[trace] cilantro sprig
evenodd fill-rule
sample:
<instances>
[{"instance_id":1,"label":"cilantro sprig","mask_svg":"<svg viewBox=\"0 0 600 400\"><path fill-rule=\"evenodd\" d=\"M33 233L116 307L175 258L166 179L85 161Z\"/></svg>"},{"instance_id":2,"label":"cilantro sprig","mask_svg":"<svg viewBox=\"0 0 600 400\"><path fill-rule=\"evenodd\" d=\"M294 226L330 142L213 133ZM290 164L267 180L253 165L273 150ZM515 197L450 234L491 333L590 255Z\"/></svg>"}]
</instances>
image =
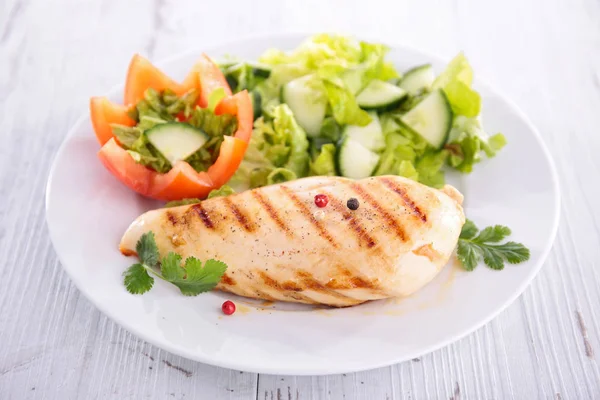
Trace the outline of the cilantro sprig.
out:
<instances>
[{"instance_id":1,"label":"cilantro sprig","mask_svg":"<svg viewBox=\"0 0 600 400\"><path fill-rule=\"evenodd\" d=\"M228 267L225 263L212 259L207 260L203 265L201 261L194 257L188 257L182 265L182 257L174 252L170 252L161 260L153 232L149 232L142 235L135 246L140 262L132 265L123 274L125 287L131 294L144 294L154 286L154 276L171 283L178 287L183 295L194 296L212 290L219 282Z\"/></svg>"},{"instance_id":2,"label":"cilantro sprig","mask_svg":"<svg viewBox=\"0 0 600 400\"><path fill-rule=\"evenodd\" d=\"M517 264L528 260L530 256L530 251L523 244L510 241L502 244L498 244L511 234L511 230L507 226L497 225L487 227L480 231L471 220L467 220L462 229L458 243L457 252L458 259L467 271L472 271L477 265L482 257L488 267L495 270L503 270L505 261L511 264Z\"/></svg>"}]
</instances>

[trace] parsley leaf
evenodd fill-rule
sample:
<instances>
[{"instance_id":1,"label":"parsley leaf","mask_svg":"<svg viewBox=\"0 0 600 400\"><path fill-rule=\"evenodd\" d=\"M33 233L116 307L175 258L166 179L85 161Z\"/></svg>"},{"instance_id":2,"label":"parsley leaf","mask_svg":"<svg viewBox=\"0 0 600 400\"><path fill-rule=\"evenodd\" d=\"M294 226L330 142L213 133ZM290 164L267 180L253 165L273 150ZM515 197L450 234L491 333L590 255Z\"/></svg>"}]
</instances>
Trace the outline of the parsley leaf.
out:
<instances>
[{"instance_id":1,"label":"parsley leaf","mask_svg":"<svg viewBox=\"0 0 600 400\"><path fill-rule=\"evenodd\" d=\"M469 246L467 242L463 240L459 239L458 243L457 252L457 256L459 260L463 266L467 271L472 271L476 266L478 262L478 255L475 250L475 246Z\"/></svg>"},{"instance_id":2,"label":"parsley leaf","mask_svg":"<svg viewBox=\"0 0 600 400\"><path fill-rule=\"evenodd\" d=\"M153 277L149 275L146 269L142 264L136 263L127 269L123 274L124 278L124 283L128 291L133 294L142 294L148 291L152 288L154 281Z\"/></svg>"},{"instance_id":3,"label":"parsley leaf","mask_svg":"<svg viewBox=\"0 0 600 400\"><path fill-rule=\"evenodd\" d=\"M171 282L183 279L185 275L186 271L181 267L181 256L175 253L171 252L162 259L161 266L161 273L163 278L167 281Z\"/></svg>"},{"instance_id":4,"label":"parsley leaf","mask_svg":"<svg viewBox=\"0 0 600 400\"><path fill-rule=\"evenodd\" d=\"M186 258L185 267L186 277L184 278L170 281L178 287L185 296L193 296L212 290L219 282L227 267L225 263L212 259L206 261L203 268L201 261L193 257Z\"/></svg>"},{"instance_id":5,"label":"parsley leaf","mask_svg":"<svg viewBox=\"0 0 600 400\"><path fill-rule=\"evenodd\" d=\"M194 296L214 289L227 269L227 265L222 262L212 259L206 261L203 266L201 261L194 257L188 257L182 267L182 258L179 254L172 252L168 253L159 263L159 253L153 232L149 232L142 235L138 241L136 248L140 262L130 266L123 274L125 287L131 294L142 294L150 290L155 282L152 275L171 283L178 287L185 296ZM156 272L160 266L160 273Z\"/></svg>"},{"instance_id":6,"label":"parsley leaf","mask_svg":"<svg viewBox=\"0 0 600 400\"><path fill-rule=\"evenodd\" d=\"M464 225L463 226L460 236L461 239L471 239L477 235L478 231L478 229L472 221L467 219Z\"/></svg>"},{"instance_id":7,"label":"parsley leaf","mask_svg":"<svg viewBox=\"0 0 600 400\"><path fill-rule=\"evenodd\" d=\"M511 230L507 227L499 225L487 227L480 232L478 236L475 240L482 243L488 242L495 243L499 242L511 234Z\"/></svg>"},{"instance_id":8,"label":"parsley leaf","mask_svg":"<svg viewBox=\"0 0 600 400\"><path fill-rule=\"evenodd\" d=\"M495 270L503 270L505 261L511 264L517 264L528 260L530 256L530 251L522 244L511 241L503 244L493 244L500 242L512 233L509 228L501 225L496 225L485 228L480 232L472 221L467 220L462 229L458 243L457 252L457 256L464 268L468 271L473 271L481 258L488 267Z\"/></svg>"},{"instance_id":9,"label":"parsley leaf","mask_svg":"<svg viewBox=\"0 0 600 400\"><path fill-rule=\"evenodd\" d=\"M141 262L141 263L146 265L150 267L155 267L159 260L159 255L158 248L155 241L154 234L152 231L145 233L141 236L136 245L136 251Z\"/></svg>"}]
</instances>

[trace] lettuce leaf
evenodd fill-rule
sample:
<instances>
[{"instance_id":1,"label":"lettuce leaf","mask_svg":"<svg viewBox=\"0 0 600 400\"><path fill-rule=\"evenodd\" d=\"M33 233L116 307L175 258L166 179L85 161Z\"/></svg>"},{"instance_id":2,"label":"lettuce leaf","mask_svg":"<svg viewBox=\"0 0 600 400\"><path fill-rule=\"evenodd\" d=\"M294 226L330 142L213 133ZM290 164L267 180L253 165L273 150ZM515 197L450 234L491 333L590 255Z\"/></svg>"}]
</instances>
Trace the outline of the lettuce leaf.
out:
<instances>
[{"instance_id":1,"label":"lettuce leaf","mask_svg":"<svg viewBox=\"0 0 600 400\"><path fill-rule=\"evenodd\" d=\"M418 174L418 181L428 186L439 188L443 187L445 183L445 175L442 169L448 156L448 151L445 150L441 151L429 151L417 160L415 167Z\"/></svg>"},{"instance_id":2,"label":"lettuce leaf","mask_svg":"<svg viewBox=\"0 0 600 400\"><path fill-rule=\"evenodd\" d=\"M137 140L132 145L127 147L123 146L132 156L136 162L151 168L160 173L167 173L172 167L170 163L148 140L145 134L141 134Z\"/></svg>"},{"instance_id":3,"label":"lettuce leaf","mask_svg":"<svg viewBox=\"0 0 600 400\"><path fill-rule=\"evenodd\" d=\"M283 135L284 143L290 148L288 159L283 165L279 165L295 173L299 177L303 177L307 175L309 158L308 151L309 143L305 131L299 126L294 117L292 112L287 105L284 104L277 107L274 112L275 116L273 121L273 125L275 132L279 132Z\"/></svg>"},{"instance_id":4,"label":"lettuce leaf","mask_svg":"<svg viewBox=\"0 0 600 400\"><path fill-rule=\"evenodd\" d=\"M483 151L489 157L494 157L497 152L507 144L504 134L498 133L490 137L484 131L479 118L468 118L464 116L457 116L454 120L452 129L450 133L448 143L445 147L449 152L449 156L448 161L449 165L464 173L470 173L474 165L481 161L481 152Z\"/></svg>"},{"instance_id":5,"label":"lettuce leaf","mask_svg":"<svg viewBox=\"0 0 600 400\"><path fill-rule=\"evenodd\" d=\"M442 169L448 156L448 151L441 151L433 149L419 136L398 122L399 115L394 113L383 113L380 118L382 129L386 137L386 147L381 156L379 164L376 169L374 175L385 175L390 174L403 176L433 187L440 188L445 184L445 178Z\"/></svg>"},{"instance_id":6,"label":"lettuce leaf","mask_svg":"<svg viewBox=\"0 0 600 400\"><path fill-rule=\"evenodd\" d=\"M269 173L267 177L267 185L278 184L297 179L297 175L292 171L288 169L284 168L276 168Z\"/></svg>"},{"instance_id":7,"label":"lettuce leaf","mask_svg":"<svg viewBox=\"0 0 600 400\"><path fill-rule=\"evenodd\" d=\"M322 176L333 176L337 175L335 162L336 148L334 144L329 143L321 146L320 151L314 159L310 163L310 175L315 176L317 175Z\"/></svg>"},{"instance_id":8,"label":"lettuce leaf","mask_svg":"<svg viewBox=\"0 0 600 400\"><path fill-rule=\"evenodd\" d=\"M341 137L342 133L342 129L340 125L336 122L334 118L330 117L326 117L323 122L321 128L319 135L319 138L327 139L332 142L337 142Z\"/></svg>"},{"instance_id":9,"label":"lettuce leaf","mask_svg":"<svg viewBox=\"0 0 600 400\"><path fill-rule=\"evenodd\" d=\"M293 79L310 74L315 74L314 89L326 96L333 116L338 124L367 125L371 120L367 113L357 105L355 95L363 89L373 79L387 80L397 78L399 75L391 63L386 63L383 58L389 49L384 45L361 42L351 38L338 35L319 34L308 39L292 52L285 52L273 49L266 52L259 58L259 62L271 66L272 70L270 78L257 87L260 91L267 105L266 112L280 101L277 97L281 86Z\"/></svg>"},{"instance_id":10,"label":"lettuce leaf","mask_svg":"<svg viewBox=\"0 0 600 400\"><path fill-rule=\"evenodd\" d=\"M132 115L138 123L133 127L114 124L112 128L114 134L123 148L127 150L136 162L146 166L160 173L166 173L171 169L172 165L147 139L145 132L161 124L177 121L177 117L182 113L188 119L187 123L207 133L211 138L196 152L185 160L198 172L207 170L214 162L218 156L224 136L233 134L237 129L237 119L231 114L216 115L208 108L204 109L196 105L198 96L194 88L181 96L177 95L168 89L160 92L150 88L144 93L144 97L135 107L136 112ZM216 104L225 94L223 90L211 93L211 103Z\"/></svg>"},{"instance_id":11,"label":"lettuce leaf","mask_svg":"<svg viewBox=\"0 0 600 400\"><path fill-rule=\"evenodd\" d=\"M273 108L273 119L265 116L258 118L255 122L252 136L243 161L238 169L228 184L238 191L282 182L307 176L309 165L309 143L305 132L297 123L288 105L282 104Z\"/></svg>"},{"instance_id":12,"label":"lettuce leaf","mask_svg":"<svg viewBox=\"0 0 600 400\"><path fill-rule=\"evenodd\" d=\"M207 198L208 199L210 199L216 197L225 197L236 193L231 187L227 185L223 185L221 188L212 190L209 194Z\"/></svg>"},{"instance_id":13,"label":"lettuce leaf","mask_svg":"<svg viewBox=\"0 0 600 400\"><path fill-rule=\"evenodd\" d=\"M461 51L460 53L451 60L446 67L446 69L435 80L433 84L433 89L443 88L448 84L454 81L460 81L469 86L472 84L474 75L471 67L467 59Z\"/></svg>"},{"instance_id":14,"label":"lettuce leaf","mask_svg":"<svg viewBox=\"0 0 600 400\"><path fill-rule=\"evenodd\" d=\"M332 113L337 123L344 125L356 125L363 126L367 125L371 122L371 118L368 113L360 108L357 103L354 94L347 88L341 85L335 83L330 80L323 81L329 103L331 107Z\"/></svg>"},{"instance_id":15,"label":"lettuce leaf","mask_svg":"<svg viewBox=\"0 0 600 400\"><path fill-rule=\"evenodd\" d=\"M475 117L480 114L481 106L481 97L475 90L471 88L473 77L473 71L468 61L463 53L459 53L447 66L443 73L437 77L433 84L433 89L443 89L449 101L453 111L457 115L463 115L467 117Z\"/></svg>"},{"instance_id":16,"label":"lettuce leaf","mask_svg":"<svg viewBox=\"0 0 600 400\"><path fill-rule=\"evenodd\" d=\"M406 160L402 160L399 165L399 167L397 173L398 175L411 179L415 181L419 181L419 174L415 167L413 162Z\"/></svg>"},{"instance_id":17,"label":"lettuce leaf","mask_svg":"<svg viewBox=\"0 0 600 400\"><path fill-rule=\"evenodd\" d=\"M292 52L285 52L275 49L268 50L259 58L259 62L269 65L277 66L275 65L295 66L298 71L314 71L322 67L334 66L346 68L360 63L362 54L359 42L351 38L339 35L319 34L306 40ZM306 72L299 76L307 74Z\"/></svg>"},{"instance_id":18,"label":"lettuce leaf","mask_svg":"<svg viewBox=\"0 0 600 400\"><path fill-rule=\"evenodd\" d=\"M380 120L386 140L386 145L385 149L381 155L379 163L373 175L402 175L417 180L417 175L414 170L414 164L418 156L424 153L428 144L417 135L406 129L398 123L395 115L388 113L381 115Z\"/></svg>"},{"instance_id":19,"label":"lettuce leaf","mask_svg":"<svg viewBox=\"0 0 600 400\"><path fill-rule=\"evenodd\" d=\"M164 208L178 207L179 206L197 204L202 202L202 200L198 198L187 198L180 200L176 200L168 202L164 205ZM213 192L215 191L211 191L211 193ZM210 198L210 193L209 196Z\"/></svg>"}]
</instances>

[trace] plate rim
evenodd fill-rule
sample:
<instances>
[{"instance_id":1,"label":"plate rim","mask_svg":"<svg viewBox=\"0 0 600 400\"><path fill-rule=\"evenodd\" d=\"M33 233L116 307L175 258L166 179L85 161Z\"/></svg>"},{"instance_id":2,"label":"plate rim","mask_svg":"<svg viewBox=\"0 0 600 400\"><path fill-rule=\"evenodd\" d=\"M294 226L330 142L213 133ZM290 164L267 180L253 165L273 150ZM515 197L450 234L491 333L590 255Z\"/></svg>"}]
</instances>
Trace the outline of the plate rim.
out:
<instances>
[{"instance_id":1,"label":"plate rim","mask_svg":"<svg viewBox=\"0 0 600 400\"><path fill-rule=\"evenodd\" d=\"M484 318L459 332L421 350L405 353L399 357L390 357L387 361L369 363L359 368L344 369L343 367L322 369L318 367L296 369L292 367L282 371L264 367L254 368L251 362L227 361L201 354L192 354L178 349L165 342L151 336L114 316L109 309L93 299L82 288L82 284L71 274L55 244L55 235L48 219L50 200L50 190L58 161L65 149L70 138L74 136L81 124L90 118L89 108L75 121L64 137L55 155L49 172L45 189L45 217L51 242L61 266L80 293L108 318L131 334L159 348L187 359L218 367L257 373L280 375L317 376L365 371L401 363L428 354L445 347L475 332L495 318L518 299L533 281L547 260L556 238L560 221L561 202L560 183L555 163L551 153L537 128L520 107L501 91L487 83L484 79L477 77L476 84L491 92L504 103L526 126L531 131L549 166L555 203L551 231L545 246L541 252L537 263L532 267L524 280L516 286L512 294L500 305L494 309ZM265 41L285 38L299 41L317 33L313 32L289 32L252 35L241 38L224 41L215 41L203 48L194 48L179 52L156 62L156 66L161 66L192 54L215 51L220 48L246 42ZM445 62L444 58L430 52L404 43L387 41L375 36L339 31L336 33L360 39L385 44L391 49L404 50L420 54L430 59ZM111 87L104 95L109 96L122 89L125 84L118 84Z\"/></svg>"}]
</instances>

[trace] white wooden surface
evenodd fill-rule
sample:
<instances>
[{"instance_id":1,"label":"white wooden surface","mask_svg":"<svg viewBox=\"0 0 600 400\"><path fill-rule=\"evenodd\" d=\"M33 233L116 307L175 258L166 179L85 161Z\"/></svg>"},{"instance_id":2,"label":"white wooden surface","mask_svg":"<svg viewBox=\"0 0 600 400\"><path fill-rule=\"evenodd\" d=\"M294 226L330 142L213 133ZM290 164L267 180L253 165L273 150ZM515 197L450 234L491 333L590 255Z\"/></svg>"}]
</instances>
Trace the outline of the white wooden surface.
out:
<instances>
[{"instance_id":1,"label":"white wooden surface","mask_svg":"<svg viewBox=\"0 0 600 400\"><path fill-rule=\"evenodd\" d=\"M595 0L415 1L252 0L217 2L170 0L142 1L0 0L0 249L0 399L327 399L600 399L600 373L597 362L600 345L600 212L598 208L600 159L600 4ZM49 241L44 218L45 183L54 154L70 126L86 108L89 95L103 93L122 79L132 53L140 52L155 60L186 50L248 35L288 31L340 31L384 38L391 42L407 43L449 58L461 49L466 52L479 75L509 96L527 113L542 132L558 165L563 197L561 225L554 248L541 273L524 295L491 323L453 345L410 362L361 373L322 377L266 376L212 367L174 356L144 343L107 319L77 291L62 270Z\"/></svg>"}]
</instances>

